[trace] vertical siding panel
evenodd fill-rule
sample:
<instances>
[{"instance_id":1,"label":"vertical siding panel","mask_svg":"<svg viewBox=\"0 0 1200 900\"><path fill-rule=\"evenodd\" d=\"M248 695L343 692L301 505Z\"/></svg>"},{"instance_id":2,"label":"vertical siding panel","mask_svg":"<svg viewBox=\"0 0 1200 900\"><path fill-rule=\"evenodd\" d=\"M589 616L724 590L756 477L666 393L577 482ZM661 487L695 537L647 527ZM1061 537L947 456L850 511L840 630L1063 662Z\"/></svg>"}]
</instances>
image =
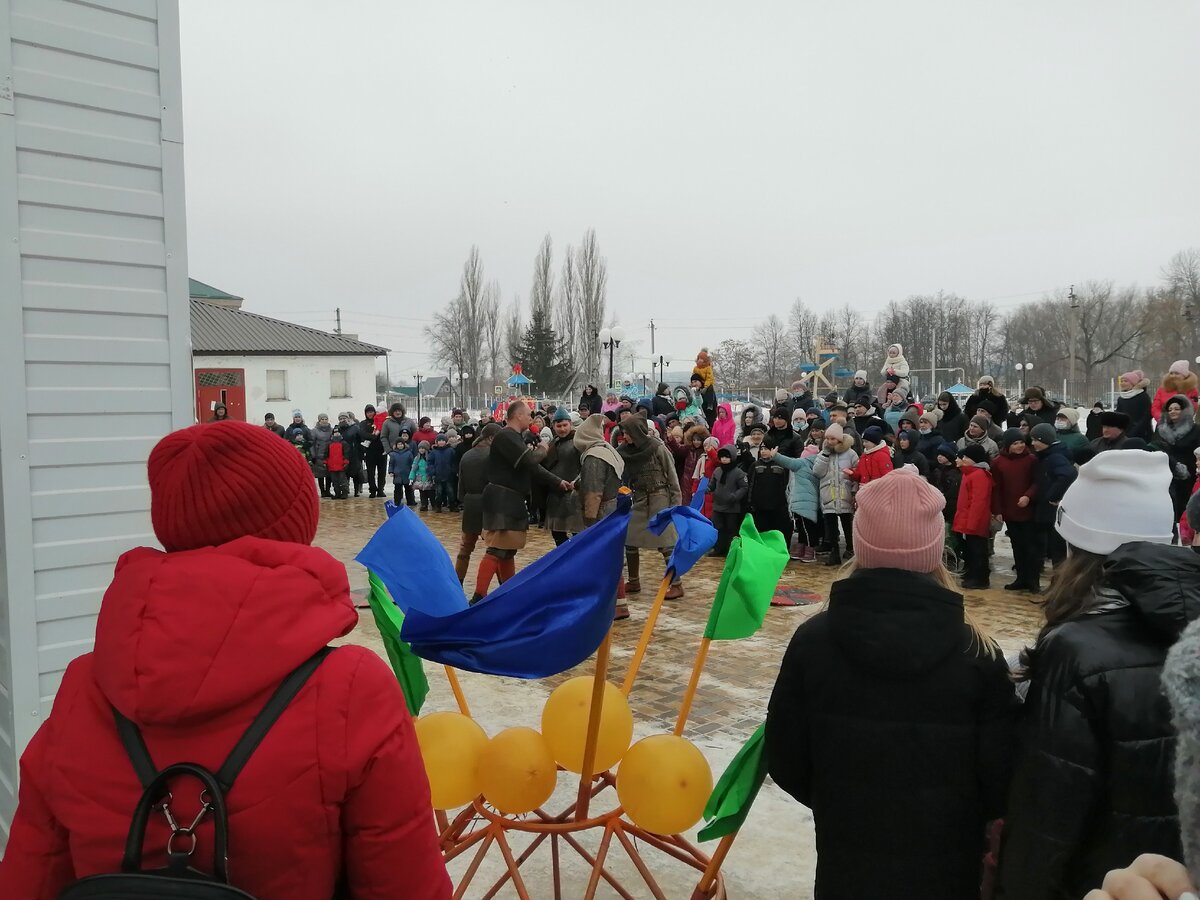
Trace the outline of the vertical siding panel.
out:
<instances>
[{"instance_id":1,"label":"vertical siding panel","mask_svg":"<svg viewBox=\"0 0 1200 900\"><path fill-rule=\"evenodd\" d=\"M165 428L189 424L192 407L177 0L95 0L87 5L45 0L0 0L0 298L0 384L0 568L0 851L14 807L18 755L49 711L67 664L92 646L98 604L118 556L132 546L152 542L145 471L147 453ZM63 429L62 422L105 409L120 439ZM20 39L21 68L13 69L13 41Z\"/></svg>"}]
</instances>

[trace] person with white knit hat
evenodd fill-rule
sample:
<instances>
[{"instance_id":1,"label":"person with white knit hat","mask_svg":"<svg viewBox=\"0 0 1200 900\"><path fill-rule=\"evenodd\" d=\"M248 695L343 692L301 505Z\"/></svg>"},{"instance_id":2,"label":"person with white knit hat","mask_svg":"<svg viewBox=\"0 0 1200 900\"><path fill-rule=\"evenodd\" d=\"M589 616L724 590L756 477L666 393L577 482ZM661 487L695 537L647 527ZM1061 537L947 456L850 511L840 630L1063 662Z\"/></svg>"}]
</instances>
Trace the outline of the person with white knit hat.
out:
<instances>
[{"instance_id":1,"label":"person with white knit hat","mask_svg":"<svg viewBox=\"0 0 1200 900\"><path fill-rule=\"evenodd\" d=\"M777 785L812 810L819 852L815 897L858 898L892 896L955 900L978 895L986 821L1002 816L1009 780L1017 703L1008 668L992 640L973 626L942 562L944 497L907 465L861 487L853 526L856 555L853 572L832 585L827 609L801 624L788 647L770 700L764 732L768 770Z\"/></svg>"},{"instance_id":2,"label":"person with white knit hat","mask_svg":"<svg viewBox=\"0 0 1200 900\"><path fill-rule=\"evenodd\" d=\"M1172 791L1175 736L1159 681L1167 651L1190 621L1200 618L1200 555L1172 544L1171 472L1163 453L1112 449L1084 464L1058 504L1054 528L1067 544L1067 559L1056 568L1044 601L1045 623L1033 647L1023 651L1017 679L1028 682L1021 746L1006 815L996 898L1040 898L1079 897L1142 852L1181 858L1178 813Z\"/></svg>"}]
</instances>

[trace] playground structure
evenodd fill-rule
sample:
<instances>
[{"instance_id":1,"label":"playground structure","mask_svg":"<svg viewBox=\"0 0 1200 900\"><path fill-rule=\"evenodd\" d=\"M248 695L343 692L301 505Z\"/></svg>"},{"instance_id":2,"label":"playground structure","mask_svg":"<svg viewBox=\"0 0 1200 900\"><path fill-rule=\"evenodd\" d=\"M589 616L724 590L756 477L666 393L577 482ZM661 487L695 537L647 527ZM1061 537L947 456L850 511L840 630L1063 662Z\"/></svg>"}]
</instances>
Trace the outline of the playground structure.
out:
<instances>
[{"instance_id":1,"label":"playground structure","mask_svg":"<svg viewBox=\"0 0 1200 900\"><path fill-rule=\"evenodd\" d=\"M572 880L565 880L563 856L573 854L588 866L588 882L581 896L586 900L594 898L602 880L623 900L636 900L636 896L606 864L615 844L621 847L652 896L659 900L668 900L654 873L655 853L694 869L698 878L690 900L724 900L726 892L720 869L737 833L725 835L710 856L679 834L656 834L634 823L616 798L617 774L607 769L589 777L581 774L576 800L556 814L539 807L527 815L505 815L479 795L451 819L447 810L436 810L440 845L447 864L473 849L474 855L455 887L454 900L464 897L490 851L497 850L505 869L482 896L486 900L494 897L510 883L520 900L530 900L532 896L520 869L547 842L550 848L553 897L575 896ZM598 738L610 653L611 631L597 650L583 771L591 769ZM628 698L649 644L674 573L669 567L663 577L620 691ZM703 640L682 702L674 733L682 736L707 655L709 640ZM469 708L451 668L446 669L461 713L469 716ZM593 854L580 838L599 833L599 847ZM591 802L610 797L606 810L592 815ZM559 774L569 773L559 765Z\"/></svg>"},{"instance_id":2,"label":"playground structure","mask_svg":"<svg viewBox=\"0 0 1200 900\"><path fill-rule=\"evenodd\" d=\"M840 349L825 339L816 348L816 362L807 362L800 364L799 369L811 378L810 388L815 392L819 391L836 391L836 386L834 379L850 377L854 371L841 367L835 369L834 365L840 357Z\"/></svg>"}]
</instances>

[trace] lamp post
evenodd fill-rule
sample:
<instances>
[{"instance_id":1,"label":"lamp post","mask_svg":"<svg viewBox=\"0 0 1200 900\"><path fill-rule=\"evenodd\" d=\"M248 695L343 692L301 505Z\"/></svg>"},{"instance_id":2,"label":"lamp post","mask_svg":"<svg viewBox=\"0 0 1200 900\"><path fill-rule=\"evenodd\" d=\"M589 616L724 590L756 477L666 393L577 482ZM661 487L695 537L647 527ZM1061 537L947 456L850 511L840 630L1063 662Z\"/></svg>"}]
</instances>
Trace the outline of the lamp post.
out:
<instances>
[{"instance_id":1,"label":"lamp post","mask_svg":"<svg viewBox=\"0 0 1200 900\"><path fill-rule=\"evenodd\" d=\"M608 351L608 374L607 389L613 389L613 377L614 355L615 351L625 337L625 332L622 326L617 325L612 328L604 328L600 330L598 336L603 348Z\"/></svg>"},{"instance_id":2,"label":"lamp post","mask_svg":"<svg viewBox=\"0 0 1200 900\"><path fill-rule=\"evenodd\" d=\"M460 407L465 411L469 405L469 401L465 394L465 381L469 376L465 372L460 369L459 374L459 389Z\"/></svg>"},{"instance_id":3,"label":"lamp post","mask_svg":"<svg viewBox=\"0 0 1200 900\"><path fill-rule=\"evenodd\" d=\"M1019 363L1015 365L1019 375L1020 392L1024 395L1025 389L1025 381L1026 373L1033 368L1033 363Z\"/></svg>"},{"instance_id":4,"label":"lamp post","mask_svg":"<svg viewBox=\"0 0 1200 900\"><path fill-rule=\"evenodd\" d=\"M416 372L414 375L416 382L417 417L419 422L421 416L421 386L422 376L420 372Z\"/></svg>"}]
</instances>

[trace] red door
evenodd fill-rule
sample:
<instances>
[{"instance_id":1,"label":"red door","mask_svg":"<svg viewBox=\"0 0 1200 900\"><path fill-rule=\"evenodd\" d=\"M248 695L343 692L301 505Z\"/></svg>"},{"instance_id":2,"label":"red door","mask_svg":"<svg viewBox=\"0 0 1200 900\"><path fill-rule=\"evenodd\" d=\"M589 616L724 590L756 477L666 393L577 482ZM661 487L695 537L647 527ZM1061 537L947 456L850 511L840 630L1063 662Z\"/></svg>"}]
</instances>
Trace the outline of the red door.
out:
<instances>
[{"instance_id":1,"label":"red door","mask_svg":"<svg viewBox=\"0 0 1200 900\"><path fill-rule=\"evenodd\" d=\"M195 373L197 412L197 421L203 423L212 419L215 406L219 403L225 404L229 419L246 422L244 369L197 369Z\"/></svg>"}]
</instances>

